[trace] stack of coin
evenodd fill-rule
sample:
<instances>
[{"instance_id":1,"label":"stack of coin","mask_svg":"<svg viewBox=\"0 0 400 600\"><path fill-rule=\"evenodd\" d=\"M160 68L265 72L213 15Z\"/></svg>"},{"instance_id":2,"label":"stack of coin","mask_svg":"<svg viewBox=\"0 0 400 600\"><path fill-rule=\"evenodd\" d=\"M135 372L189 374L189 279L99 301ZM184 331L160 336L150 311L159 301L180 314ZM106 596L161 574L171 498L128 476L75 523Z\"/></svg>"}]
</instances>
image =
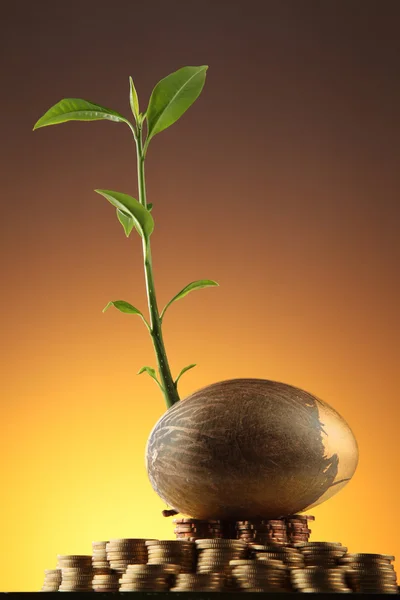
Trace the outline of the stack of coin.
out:
<instances>
[{"instance_id":1,"label":"stack of coin","mask_svg":"<svg viewBox=\"0 0 400 600\"><path fill-rule=\"evenodd\" d=\"M146 542L148 554L148 564L176 564L181 566L180 572L187 573L195 572L196 558L196 547L194 542L181 540L150 540Z\"/></svg>"},{"instance_id":2,"label":"stack of coin","mask_svg":"<svg viewBox=\"0 0 400 600\"><path fill-rule=\"evenodd\" d=\"M149 564L143 565L141 564L129 565L126 571L119 580L120 585L119 592L128 591L139 591L146 592L167 591L174 585L176 576L180 571L180 566L175 564Z\"/></svg>"},{"instance_id":3,"label":"stack of coin","mask_svg":"<svg viewBox=\"0 0 400 600\"><path fill-rule=\"evenodd\" d=\"M120 573L116 571L109 568L99 568L94 571L92 585L93 590L97 592L118 592L119 588L119 581Z\"/></svg>"},{"instance_id":4,"label":"stack of coin","mask_svg":"<svg viewBox=\"0 0 400 600\"><path fill-rule=\"evenodd\" d=\"M169 590L175 592L202 591L214 591L216 592L227 591L226 579L224 573L202 573L204 574L194 573L186 574L181 573L177 577L175 585Z\"/></svg>"},{"instance_id":5,"label":"stack of coin","mask_svg":"<svg viewBox=\"0 0 400 600\"><path fill-rule=\"evenodd\" d=\"M244 559L247 555L247 545L242 541L230 539L204 539L195 541L199 554L197 564L197 573L201 574L206 573L224 573L228 575L232 572L229 563L233 559Z\"/></svg>"},{"instance_id":6,"label":"stack of coin","mask_svg":"<svg viewBox=\"0 0 400 600\"><path fill-rule=\"evenodd\" d=\"M251 548L251 558L261 561L270 559L281 560L287 567L294 568L301 568L305 567L303 554L297 549L286 546L274 546L252 545Z\"/></svg>"},{"instance_id":7,"label":"stack of coin","mask_svg":"<svg viewBox=\"0 0 400 600\"><path fill-rule=\"evenodd\" d=\"M110 568L119 572L120 573L125 571L128 565L133 564L146 564L148 558L145 539L137 538L128 538L124 539L111 539L106 545L106 553Z\"/></svg>"},{"instance_id":8,"label":"stack of coin","mask_svg":"<svg viewBox=\"0 0 400 600\"><path fill-rule=\"evenodd\" d=\"M334 568L327 568L319 566L315 566L302 569L291 570L291 581L294 589L298 592L323 593L336 592L349 592L353 591L347 585L345 579L345 570L340 567Z\"/></svg>"},{"instance_id":9,"label":"stack of coin","mask_svg":"<svg viewBox=\"0 0 400 600\"><path fill-rule=\"evenodd\" d=\"M107 559L106 546L109 541L93 541L92 544L92 563L93 569L101 569L110 567L109 563Z\"/></svg>"},{"instance_id":10,"label":"stack of coin","mask_svg":"<svg viewBox=\"0 0 400 600\"><path fill-rule=\"evenodd\" d=\"M312 566L319 566L327 568L337 567L339 559L347 553L347 547L342 546L340 542L319 542L311 542L296 544L293 546L298 548L304 557L305 567Z\"/></svg>"},{"instance_id":11,"label":"stack of coin","mask_svg":"<svg viewBox=\"0 0 400 600\"><path fill-rule=\"evenodd\" d=\"M250 544L252 543L268 545L271 544L287 544L286 525L284 519L273 519L269 520L263 519L256 520L238 521L236 522L237 538Z\"/></svg>"},{"instance_id":12,"label":"stack of coin","mask_svg":"<svg viewBox=\"0 0 400 600\"><path fill-rule=\"evenodd\" d=\"M311 515L296 515L291 515L285 518L286 525L287 541L292 544L297 543L304 542L308 542L312 530L308 526L308 520L315 520L315 517Z\"/></svg>"},{"instance_id":13,"label":"stack of coin","mask_svg":"<svg viewBox=\"0 0 400 600\"><path fill-rule=\"evenodd\" d=\"M62 573L62 581L59 588L59 591L92 591L92 579L93 575L92 562L92 555L57 555L58 562L57 567L61 569Z\"/></svg>"},{"instance_id":14,"label":"stack of coin","mask_svg":"<svg viewBox=\"0 0 400 600\"><path fill-rule=\"evenodd\" d=\"M221 520L201 520L189 518L183 518L181 519L175 519L172 521L176 524L174 531L177 539L185 539L189 541L195 541L196 539L213 538L224 538Z\"/></svg>"},{"instance_id":15,"label":"stack of coin","mask_svg":"<svg viewBox=\"0 0 400 600\"><path fill-rule=\"evenodd\" d=\"M290 591L289 579L288 576L289 570L281 561L269 559L262 561L264 562L253 560L234 560L230 561L233 575L240 589L249 592L281 592Z\"/></svg>"},{"instance_id":16,"label":"stack of coin","mask_svg":"<svg viewBox=\"0 0 400 600\"><path fill-rule=\"evenodd\" d=\"M363 553L357 554L348 554L340 559L340 564L346 568L346 580L349 586L354 592L361 593L397 593L398 587L396 573L391 563L395 557L390 555Z\"/></svg>"},{"instance_id":17,"label":"stack of coin","mask_svg":"<svg viewBox=\"0 0 400 600\"><path fill-rule=\"evenodd\" d=\"M53 569L49 570L45 570L45 577L43 585L40 591L47 592L58 591L62 580L62 574L61 569Z\"/></svg>"}]
</instances>

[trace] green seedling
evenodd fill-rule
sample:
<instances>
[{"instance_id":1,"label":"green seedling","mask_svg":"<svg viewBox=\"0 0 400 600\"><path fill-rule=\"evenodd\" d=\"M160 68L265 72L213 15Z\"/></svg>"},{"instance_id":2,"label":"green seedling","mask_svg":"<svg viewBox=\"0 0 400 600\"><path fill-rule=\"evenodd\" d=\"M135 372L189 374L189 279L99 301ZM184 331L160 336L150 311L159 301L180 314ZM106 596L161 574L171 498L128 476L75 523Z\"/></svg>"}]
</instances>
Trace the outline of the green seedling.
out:
<instances>
[{"instance_id":1,"label":"green seedling","mask_svg":"<svg viewBox=\"0 0 400 600\"><path fill-rule=\"evenodd\" d=\"M108 303L103 312L111 306L124 313L138 315L143 321L150 334L155 352L159 375L159 379L154 368L147 366L141 368L137 374L146 372L156 381L164 396L168 408L180 400L177 388L180 377L187 371L197 365L191 364L183 368L174 381L167 358L162 333L162 325L166 310L174 302L196 289L220 285L212 280L198 280L190 283L171 299L159 314L156 296L152 265L150 238L154 230L154 220L151 213L153 205L146 202L145 160L150 142L156 134L160 133L178 120L200 95L205 82L207 66L189 67L182 68L162 79L153 89L147 109L140 113L138 96L132 78L129 78L129 93L131 110L134 118L134 123L115 111L82 99L71 98L63 99L49 109L35 124L34 129L70 121L87 121L106 120L126 124L132 132L136 144L137 158L138 200L128 194L109 190L99 189L94 190L116 207L116 215L124 230L126 236L129 237L134 227L142 240L145 277L149 314L148 322L140 310L124 300L115 300Z\"/></svg>"}]
</instances>

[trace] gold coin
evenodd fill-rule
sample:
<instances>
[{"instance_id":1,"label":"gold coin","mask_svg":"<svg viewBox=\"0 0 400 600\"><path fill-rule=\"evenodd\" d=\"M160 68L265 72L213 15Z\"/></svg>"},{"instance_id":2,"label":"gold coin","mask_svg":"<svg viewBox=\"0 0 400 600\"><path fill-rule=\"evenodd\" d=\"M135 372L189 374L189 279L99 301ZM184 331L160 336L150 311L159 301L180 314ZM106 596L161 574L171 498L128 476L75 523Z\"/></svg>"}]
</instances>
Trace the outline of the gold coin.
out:
<instances>
[{"instance_id":1,"label":"gold coin","mask_svg":"<svg viewBox=\"0 0 400 600\"><path fill-rule=\"evenodd\" d=\"M93 541L92 544L93 547L101 546L102 547L109 543L109 540L105 541Z\"/></svg>"},{"instance_id":2,"label":"gold coin","mask_svg":"<svg viewBox=\"0 0 400 600\"><path fill-rule=\"evenodd\" d=\"M88 574L92 572L93 571L92 566L86 565L88 566L62 566L61 568L62 576L66 573L84 573Z\"/></svg>"},{"instance_id":3,"label":"gold coin","mask_svg":"<svg viewBox=\"0 0 400 600\"><path fill-rule=\"evenodd\" d=\"M112 562L125 562L127 561L133 564L142 564L146 562L146 557L140 557L132 555L126 554L120 555L122 554L116 554L114 555L110 555L107 560L110 564L110 566Z\"/></svg>"},{"instance_id":4,"label":"gold coin","mask_svg":"<svg viewBox=\"0 0 400 600\"><path fill-rule=\"evenodd\" d=\"M156 574L152 575L140 574L133 574L135 575L125 573L119 580L120 584L121 583L129 581L131 582L138 581L138 582L145 581L152 581L165 582L170 578L167 574Z\"/></svg>"},{"instance_id":5,"label":"gold coin","mask_svg":"<svg viewBox=\"0 0 400 600\"><path fill-rule=\"evenodd\" d=\"M91 569L92 567L92 560L89 561L91 562L84 563L80 563L72 560L70 561L64 560L66 561L59 561L59 569L66 569L70 568L77 569Z\"/></svg>"},{"instance_id":6,"label":"gold coin","mask_svg":"<svg viewBox=\"0 0 400 600\"><path fill-rule=\"evenodd\" d=\"M127 578L123 580L119 580L120 584L139 585L148 585L154 583L160 584L164 585L169 584L169 580L166 579L168 578L135 578L133 579Z\"/></svg>"},{"instance_id":7,"label":"gold coin","mask_svg":"<svg viewBox=\"0 0 400 600\"><path fill-rule=\"evenodd\" d=\"M48 569L44 571L46 575L47 574L52 574L61 575L61 570L59 569Z\"/></svg>"},{"instance_id":8,"label":"gold coin","mask_svg":"<svg viewBox=\"0 0 400 600\"><path fill-rule=\"evenodd\" d=\"M146 542L142 540L142 541L137 540L139 541L121 542L117 542L111 541L106 544L106 549L111 547L114 548L145 548L146 546Z\"/></svg>"},{"instance_id":9,"label":"gold coin","mask_svg":"<svg viewBox=\"0 0 400 600\"><path fill-rule=\"evenodd\" d=\"M145 543L147 540L147 538L110 538L109 542L112 543Z\"/></svg>"},{"instance_id":10,"label":"gold coin","mask_svg":"<svg viewBox=\"0 0 400 600\"><path fill-rule=\"evenodd\" d=\"M127 573L123 574L119 580L120 582L133 581L162 581L164 582L170 579L171 574L167 573L160 572L151 574L145 573Z\"/></svg>"},{"instance_id":11,"label":"gold coin","mask_svg":"<svg viewBox=\"0 0 400 600\"><path fill-rule=\"evenodd\" d=\"M105 592L109 591L111 592L118 591L119 587L118 585L112 586L104 585L95 585L97 586L92 586L95 591L101 591Z\"/></svg>"},{"instance_id":12,"label":"gold coin","mask_svg":"<svg viewBox=\"0 0 400 600\"><path fill-rule=\"evenodd\" d=\"M204 538L195 542L196 546L201 548L226 547L230 548L231 547L238 547L245 548L245 544L241 540L227 539L222 538L220 539L209 538L209 539Z\"/></svg>"},{"instance_id":13,"label":"gold coin","mask_svg":"<svg viewBox=\"0 0 400 600\"><path fill-rule=\"evenodd\" d=\"M146 548L139 548L135 549L126 547L127 548L117 548L109 547L111 548L107 548L106 555L107 557L111 555L122 554L128 554L134 556L147 556L147 552Z\"/></svg>"},{"instance_id":14,"label":"gold coin","mask_svg":"<svg viewBox=\"0 0 400 600\"><path fill-rule=\"evenodd\" d=\"M240 553L236 554L220 554L214 553L216 554L201 555L197 558L199 563L203 563L211 560L212 561L221 561L229 563L232 560L239 560L244 559L244 555Z\"/></svg>"},{"instance_id":15,"label":"gold coin","mask_svg":"<svg viewBox=\"0 0 400 600\"><path fill-rule=\"evenodd\" d=\"M119 584L121 588L128 586L132 588L140 589L147 588L168 588L169 584L165 581L159 581L155 579L151 581L125 581Z\"/></svg>"},{"instance_id":16,"label":"gold coin","mask_svg":"<svg viewBox=\"0 0 400 600\"><path fill-rule=\"evenodd\" d=\"M192 582L201 583L220 582L225 580L225 576L222 572L220 573L217 572L213 573L200 573L196 571L195 572L185 573L181 573L176 576L176 582L180 584L184 584Z\"/></svg>"},{"instance_id":17,"label":"gold coin","mask_svg":"<svg viewBox=\"0 0 400 600\"><path fill-rule=\"evenodd\" d=\"M91 586L85 585L77 585L61 584L59 588L59 590L90 590L91 588Z\"/></svg>"},{"instance_id":18,"label":"gold coin","mask_svg":"<svg viewBox=\"0 0 400 600\"><path fill-rule=\"evenodd\" d=\"M80 565L72 563L68 563L70 564L61 564L59 569L63 572L90 572L94 569L92 569L92 564Z\"/></svg>"},{"instance_id":19,"label":"gold coin","mask_svg":"<svg viewBox=\"0 0 400 600\"><path fill-rule=\"evenodd\" d=\"M221 581L189 581L185 582L177 582L175 587L179 587L186 588L191 586L196 587L210 586L216 587L220 586L225 582ZM204 575L208 575L206 574L201 574Z\"/></svg>"},{"instance_id":20,"label":"gold coin","mask_svg":"<svg viewBox=\"0 0 400 600\"><path fill-rule=\"evenodd\" d=\"M148 564L133 564L129 565L128 570L135 572L144 572L153 573L164 570L172 571L173 570L179 570L180 565L171 563L167 565L157 564L150 565L152 564L146 563Z\"/></svg>"},{"instance_id":21,"label":"gold coin","mask_svg":"<svg viewBox=\"0 0 400 600\"><path fill-rule=\"evenodd\" d=\"M90 561L91 559L91 555L57 555L57 559L61 560L66 559L75 559L81 561Z\"/></svg>"},{"instance_id":22,"label":"gold coin","mask_svg":"<svg viewBox=\"0 0 400 600\"><path fill-rule=\"evenodd\" d=\"M119 589L120 592L136 592L134 591L140 592L138 591L147 592L165 592L169 590L169 587L164 585L162 586L157 585L139 586L134 585L132 586L121 585Z\"/></svg>"},{"instance_id":23,"label":"gold coin","mask_svg":"<svg viewBox=\"0 0 400 600\"><path fill-rule=\"evenodd\" d=\"M194 550L190 549L186 549L182 548L183 549L157 549L149 550L148 554L149 558L151 556L194 556L197 554Z\"/></svg>"},{"instance_id":24,"label":"gold coin","mask_svg":"<svg viewBox=\"0 0 400 600\"><path fill-rule=\"evenodd\" d=\"M134 585L121 585L119 589L120 592L168 592L168 585L151 584L151 585L140 586Z\"/></svg>"},{"instance_id":25,"label":"gold coin","mask_svg":"<svg viewBox=\"0 0 400 600\"><path fill-rule=\"evenodd\" d=\"M264 558L258 558L257 556L255 562L258 564L262 564L267 563L268 560L276 560L283 564L303 565L304 564L304 560L300 559L288 559L283 557L279 557L279 555L273 555L269 554Z\"/></svg>"},{"instance_id":26,"label":"gold coin","mask_svg":"<svg viewBox=\"0 0 400 600\"><path fill-rule=\"evenodd\" d=\"M59 590L59 587L57 585L56 587L52 586L43 586L40 591L46 592L57 591Z\"/></svg>"},{"instance_id":27,"label":"gold coin","mask_svg":"<svg viewBox=\"0 0 400 600\"><path fill-rule=\"evenodd\" d=\"M228 574L232 572L231 567L228 566L230 565L218 563L209 563L211 564L203 565L198 565L195 571L192 571L199 574L204 573L221 573Z\"/></svg>"},{"instance_id":28,"label":"gold coin","mask_svg":"<svg viewBox=\"0 0 400 600\"><path fill-rule=\"evenodd\" d=\"M287 566L282 563L274 564L273 565L266 563L257 561L253 565L233 566L234 569L240 568L255 571L262 573L267 573L271 571L276 571L285 572L288 570Z\"/></svg>"},{"instance_id":29,"label":"gold coin","mask_svg":"<svg viewBox=\"0 0 400 600\"><path fill-rule=\"evenodd\" d=\"M145 543L146 546L151 546L158 545L162 546L169 545L174 546L181 545L185 545L192 546L192 544L191 544L177 540L146 540Z\"/></svg>"},{"instance_id":30,"label":"gold coin","mask_svg":"<svg viewBox=\"0 0 400 600\"><path fill-rule=\"evenodd\" d=\"M277 580L282 581L286 579L285 576L278 573L271 573L267 575L263 575L255 572L251 573L241 572L243 571L239 571L233 573L235 580L251 580L255 579L259 580L268 581Z\"/></svg>"}]
</instances>

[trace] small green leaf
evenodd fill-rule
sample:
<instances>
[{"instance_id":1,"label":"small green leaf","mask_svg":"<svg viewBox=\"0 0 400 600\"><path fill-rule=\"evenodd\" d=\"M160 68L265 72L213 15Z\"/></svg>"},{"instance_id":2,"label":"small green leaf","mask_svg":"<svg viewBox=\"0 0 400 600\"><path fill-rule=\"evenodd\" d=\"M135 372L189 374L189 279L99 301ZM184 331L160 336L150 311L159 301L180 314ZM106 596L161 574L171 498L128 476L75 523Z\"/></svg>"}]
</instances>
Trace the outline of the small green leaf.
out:
<instances>
[{"instance_id":1,"label":"small green leaf","mask_svg":"<svg viewBox=\"0 0 400 600\"><path fill-rule=\"evenodd\" d=\"M139 370L137 374L140 374L146 371L147 372L153 377L156 377L156 372L154 368L148 366L144 366Z\"/></svg>"},{"instance_id":2,"label":"small green leaf","mask_svg":"<svg viewBox=\"0 0 400 600\"><path fill-rule=\"evenodd\" d=\"M200 94L205 83L206 71L209 67L205 65L196 67L184 67L162 79L155 87L152 92L147 110L148 132L147 138L144 147L144 153L146 153L147 147L153 136L167 128L179 119L193 103Z\"/></svg>"},{"instance_id":3,"label":"small green leaf","mask_svg":"<svg viewBox=\"0 0 400 600\"><path fill-rule=\"evenodd\" d=\"M136 308L129 303L125 301L119 300L115 301L110 301L103 310L103 314L110 306L113 306L123 313L133 314L137 314L143 317L143 315L140 310Z\"/></svg>"},{"instance_id":4,"label":"small green leaf","mask_svg":"<svg viewBox=\"0 0 400 600\"><path fill-rule=\"evenodd\" d=\"M95 191L106 198L109 202L127 216L132 218L135 228L142 237L149 237L154 229L154 222L153 218L148 210L134 198L126 194L108 190L102 190L96 189Z\"/></svg>"},{"instance_id":5,"label":"small green leaf","mask_svg":"<svg viewBox=\"0 0 400 600\"><path fill-rule=\"evenodd\" d=\"M150 331L150 327L141 311L129 303L125 301L122 300L110 301L105 307L102 312L105 313L112 305L118 310L123 313L132 314L136 314L140 316L144 322L148 330Z\"/></svg>"},{"instance_id":6,"label":"small green leaf","mask_svg":"<svg viewBox=\"0 0 400 600\"><path fill-rule=\"evenodd\" d=\"M147 204L147 208L150 212L152 210L153 206L153 204L151 203L149 204Z\"/></svg>"},{"instance_id":7,"label":"small green leaf","mask_svg":"<svg viewBox=\"0 0 400 600\"><path fill-rule=\"evenodd\" d=\"M139 107L138 96L133 82L132 77L129 77L130 85L130 104L132 112L135 118L136 122L138 122L139 118Z\"/></svg>"},{"instance_id":8,"label":"small green leaf","mask_svg":"<svg viewBox=\"0 0 400 600\"><path fill-rule=\"evenodd\" d=\"M163 387L162 386L158 380L156 376L156 370L148 366L144 366L139 370L137 374L140 374L146 371L157 383L162 391L163 391Z\"/></svg>"},{"instance_id":9,"label":"small green leaf","mask_svg":"<svg viewBox=\"0 0 400 600\"><path fill-rule=\"evenodd\" d=\"M175 385L176 388L178 383L178 382L180 378L185 372L194 367L198 365L194 364L191 364L191 365L184 367L179 374L174 383Z\"/></svg>"},{"instance_id":10,"label":"small green leaf","mask_svg":"<svg viewBox=\"0 0 400 600\"><path fill-rule=\"evenodd\" d=\"M36 123L33 129L35 130L42 127L61 123L69 121L92 121L104 119L119 122L124 122L130 125L129 121L117 112L115 111L87 101L82 99L68 98L60 101L48 110Z\"/></svg>"},{"instance_id":11,"label":"small green leaf","mask_svg":"<svg viewBox=\"0 0 400 600\"><path fill-rule=\"evenodd\" d=\"M134 226L134 222L132 218L128 215L117 208L116 212L117 214L118 219L122 225L124 229L127 238L130 234Z\"/></svg>"},{"instance_id":12,"label":"small green leaf","mask_svg":"<svg viewBox=\"0 0 400 600\"><path fill-rule=\"evenodd\" d=\"M165 313L165 312L169 305L185 296L193 290L213 286L219 286L219 284L212 280L199 280L193 282L189 284L184 288L166 304L160 316L161 322Z\"/></svg>"}]
</instances>

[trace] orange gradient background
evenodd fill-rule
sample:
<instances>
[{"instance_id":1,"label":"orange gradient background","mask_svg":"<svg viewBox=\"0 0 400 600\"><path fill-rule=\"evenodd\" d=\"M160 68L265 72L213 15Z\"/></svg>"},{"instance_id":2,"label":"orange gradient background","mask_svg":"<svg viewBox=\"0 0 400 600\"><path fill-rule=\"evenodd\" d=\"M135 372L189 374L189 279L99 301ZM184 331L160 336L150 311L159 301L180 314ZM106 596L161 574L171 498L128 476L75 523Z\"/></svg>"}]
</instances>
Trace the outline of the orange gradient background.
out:
<instances>
[{"instance_id":1,"label":"orange gradient background","mask_svg":"<svg viewBox=\"0 0 400 600\"><path fill-rule=\"evenodd\" d=\"M127 126L107 122L67 124L32 132L33 123L62 97L82 97L129 115L128 76L133 75L143 109L157 80L185 65L210 65L202 95L180 121L151 141L146 164L148 201L154 203L153 266L159 309L188 282L205 278L217 280L221 287L196 291L169 308L164 323L166 349L174 377L186 364L197 363L179 382L181 398L204 386L228 378L253 377L277 380L303 388L332 405L349 423L359 444L360 462L353 479L336 497L313 509L312 540L340 541L352 551L400 554L398 463L399 391L399 80L398 2L222 2L181 0L170 3L98 2L95 9L77 2L69 11L49 1L7 7L2 26L2 216L1 220L2 274L1 348L2 460L0 591L38 591L46 569L55 568L57 554L90 554L92 541L121 537L174 538L172 520L160 516L166 506L151 488L143 462L148 433L165 410L163 398L153 379L135 374L144 365L156 366L151 341L141 319L112 310L101 313L108 300L125 299L147 313L141 244L137 234L127 240L111 206L92 190L102 187L137 195L134 142Z\"/></svg>"}]
</instances>

